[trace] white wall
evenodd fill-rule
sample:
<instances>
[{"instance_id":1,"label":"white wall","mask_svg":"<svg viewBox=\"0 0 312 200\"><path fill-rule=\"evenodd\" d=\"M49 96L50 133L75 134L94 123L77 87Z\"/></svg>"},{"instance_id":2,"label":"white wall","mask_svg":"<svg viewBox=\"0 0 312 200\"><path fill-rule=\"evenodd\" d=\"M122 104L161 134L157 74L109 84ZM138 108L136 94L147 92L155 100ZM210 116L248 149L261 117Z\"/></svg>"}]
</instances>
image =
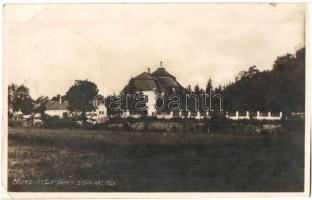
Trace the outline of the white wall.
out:
<instances>
[{"instance_id":1,"label":"white wall","mask_svg":"<svg viewBox=\"0 0 312 200\"><path fill-rule=\"evenodd\" d=\"M105 105L101 104L100 105L99 104L96 110L96 111L98 118L103 118L107 117L107 109Z\"/></svg>"},{"instance_id":2,"label":"white wall","mask_svg":"<svg viewBox=\"0 0 312 200\"><path fill-rule=\"evenodd\" d=\"M156 110L155 106L156 104L156 100L157 96L155 91L144 91L143 94L147 96L148 100L148 102L146 104L147 108L148 107L147 111L147 115L150 116L152 116L152 113L155 113L156 115Z\"/></svg>"},{"instance_id":3,"label":"white wall","mask_svg":"<svg viewBox=\"0 0 312 200\"><path fill-rule=\"evenodd\" d=\"M46 114L49 116L57 116L61 118L63 118L63 114L69 112L66 110L46 110L45 113Z\"/></svg>"}]
</instances>

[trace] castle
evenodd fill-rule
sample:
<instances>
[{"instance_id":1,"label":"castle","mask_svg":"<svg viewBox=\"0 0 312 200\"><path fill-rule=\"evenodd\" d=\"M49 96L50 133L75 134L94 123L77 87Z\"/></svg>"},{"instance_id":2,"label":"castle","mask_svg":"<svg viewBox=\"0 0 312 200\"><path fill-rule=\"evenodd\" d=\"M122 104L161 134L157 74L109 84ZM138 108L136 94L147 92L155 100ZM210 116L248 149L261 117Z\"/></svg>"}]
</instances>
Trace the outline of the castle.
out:
<instances>
[{"instance_id":1,"label":"castle","mask_svg":"<svg viewBox=\"0 0 312 200\"><path fill-rule=\"evenodd\" d=\"M147 72L144 72L133 78L130 81L137 92L138 91L139 91L143 93L143 95L147 96L148 101L146 104L147 108L148 106L147 112L147 116L152 116L156 114L156 110L155 106L157 98L157 95L162 95L166 92L164 91L172 90L175 92L179 92L185 89L184 88L178 81L177 81L175 77L168 72L166 70L163 66L161 60L160 64L160 68L159 66L153 73L150 72L150 68L148 68Z\"/></svg>"}]
</instances>

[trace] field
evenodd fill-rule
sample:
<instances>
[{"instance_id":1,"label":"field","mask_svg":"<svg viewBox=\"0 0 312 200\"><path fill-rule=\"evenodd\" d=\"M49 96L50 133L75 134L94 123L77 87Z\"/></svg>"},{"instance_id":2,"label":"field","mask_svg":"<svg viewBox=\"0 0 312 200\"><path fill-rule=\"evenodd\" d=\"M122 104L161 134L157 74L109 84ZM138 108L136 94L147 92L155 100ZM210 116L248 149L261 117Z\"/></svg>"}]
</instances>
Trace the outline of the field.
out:
<instances>
[{"instance_id":1,"label":"field","mask_svg":"<svg viewBox=\"0 0 312 200\"><path fill-rule=\"evenodd\" d=\"M9 191L81 191L94 192L98 191L107 192L176 192L180 191L189 192L274 192L303 192L304 169L304 139L303 134L299 135L251 136L236 136L229 134L221 134L217 135L201 133L196 134L127 132L100 130L33 129L9 128L8 167L8 181Z\"/></svg>"}]
</instances>

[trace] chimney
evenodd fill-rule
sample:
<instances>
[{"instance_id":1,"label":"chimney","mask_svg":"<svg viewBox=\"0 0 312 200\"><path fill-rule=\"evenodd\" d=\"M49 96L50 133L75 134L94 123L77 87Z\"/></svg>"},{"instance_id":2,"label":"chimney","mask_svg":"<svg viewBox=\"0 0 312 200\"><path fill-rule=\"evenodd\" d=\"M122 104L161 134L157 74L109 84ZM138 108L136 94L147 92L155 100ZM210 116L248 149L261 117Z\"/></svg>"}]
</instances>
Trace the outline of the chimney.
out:
<instances>
[{"instance_id":1,"label":"chimney","mask_svg":"<svg viewBox=\"0 0 312 200\"><path fill-rule=\"evenodd\" d=\"M147 71L149 75L150 73L150 68L147 68Z\"/></svg>"},{"instance_id":2,"label":"chimney","mask_svg":"<svg viewBox=\"0 0 312 200\"><path fill-rule=\"evenodd\" d=\"M59 99L59 104L62 104L62 98L60 94Z\"/></svg>"}]
</instances>

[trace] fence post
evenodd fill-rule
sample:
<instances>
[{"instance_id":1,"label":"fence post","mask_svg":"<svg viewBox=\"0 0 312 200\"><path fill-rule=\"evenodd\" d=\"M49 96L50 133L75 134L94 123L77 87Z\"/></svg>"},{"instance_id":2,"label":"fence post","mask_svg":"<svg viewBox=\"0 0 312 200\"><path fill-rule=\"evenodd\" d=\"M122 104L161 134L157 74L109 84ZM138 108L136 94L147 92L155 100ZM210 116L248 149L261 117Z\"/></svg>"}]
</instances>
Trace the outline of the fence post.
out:
<instances>
[{"instance_id":1,"label":"fence post","mask_svg":"<svg viewBox=\"0 0 312 200\"><path fill-rule=\"evenodd\" d=\"M126 110L124 116L125 118L129 117L130 114L128 110Z\"/></svg>"},{"instance_id":2,"label":"fence post","mask_svg":"<svg viewBox=\"0 0 312 200\"><path fill-rule=\"evenodd\" d=\"M200 119L200 113L201 112L197 111L197 119Z\"/></svg>"}]
</instances>

